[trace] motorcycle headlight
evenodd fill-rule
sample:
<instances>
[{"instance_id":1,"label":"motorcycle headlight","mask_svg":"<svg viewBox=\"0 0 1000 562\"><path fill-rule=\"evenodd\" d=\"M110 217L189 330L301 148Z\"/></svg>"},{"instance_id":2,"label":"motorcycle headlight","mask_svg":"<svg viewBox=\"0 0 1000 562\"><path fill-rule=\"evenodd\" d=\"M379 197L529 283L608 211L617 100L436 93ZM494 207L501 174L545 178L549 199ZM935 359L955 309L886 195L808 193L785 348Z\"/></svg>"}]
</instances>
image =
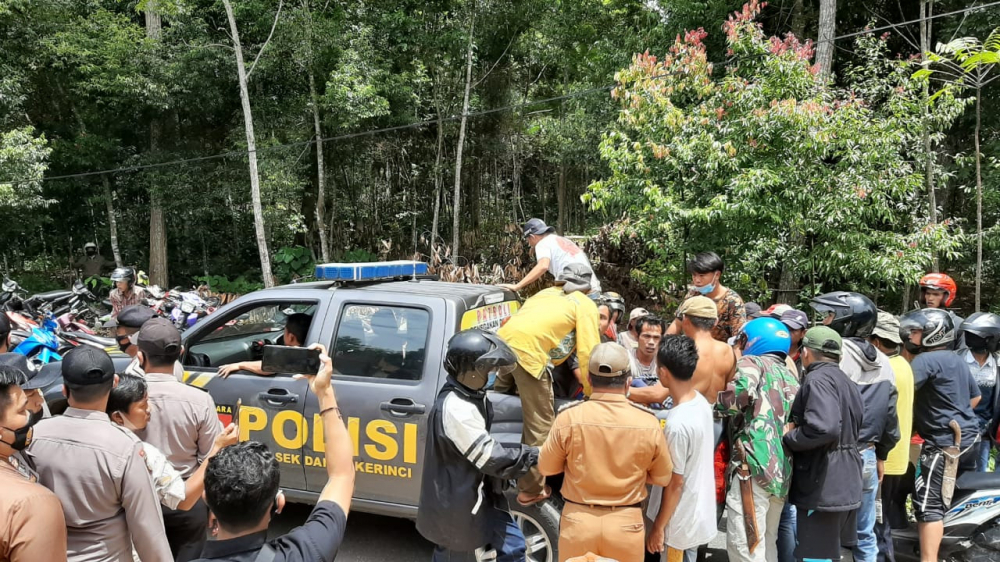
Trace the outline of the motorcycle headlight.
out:
<instances>
[{"instance_id":1,"label":"motorcycle headlight","mask_svg":"<svg viewBox=\"0 0 1000 562\"><path fill-rule=\"evenodd\" d=\"M17 290L17 286L16 282L12 281L7 281L2 284L2 292L12 293Z\"/></svg>"}]
</instances>

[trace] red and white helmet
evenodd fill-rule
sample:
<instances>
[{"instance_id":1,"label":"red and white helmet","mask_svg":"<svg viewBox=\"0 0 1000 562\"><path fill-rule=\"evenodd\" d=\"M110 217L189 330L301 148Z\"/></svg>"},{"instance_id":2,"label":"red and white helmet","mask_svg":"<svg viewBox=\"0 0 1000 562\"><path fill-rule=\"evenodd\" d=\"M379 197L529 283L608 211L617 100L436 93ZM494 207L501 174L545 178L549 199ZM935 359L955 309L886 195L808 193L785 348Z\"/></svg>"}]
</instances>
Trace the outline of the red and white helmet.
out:
<instances>
[{"instance_id":1,"label":"red and white helmet","mask_svg":"<svg viewBox=\"0 0 1000 562\"><path fill-rule=\"evenodd\" d=\"M944 307L950 307L954 300L957 294L957 284L949 275L941 273L929 273L920 279L919 284L921 291L921 296L923 296L923 291L927 289L945 292Z\"/></svg>"}]
</instances>

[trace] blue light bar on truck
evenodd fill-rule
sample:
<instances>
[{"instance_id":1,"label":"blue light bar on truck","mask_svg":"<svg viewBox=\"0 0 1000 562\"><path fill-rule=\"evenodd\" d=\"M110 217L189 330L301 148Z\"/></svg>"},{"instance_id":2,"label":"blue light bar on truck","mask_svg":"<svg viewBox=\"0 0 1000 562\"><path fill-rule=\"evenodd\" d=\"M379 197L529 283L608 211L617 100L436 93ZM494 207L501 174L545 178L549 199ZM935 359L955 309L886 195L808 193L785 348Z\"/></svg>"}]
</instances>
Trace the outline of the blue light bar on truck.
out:
<instances>
[{"instance_id":1,"label":"blue light bar on truck","mask_svg":"<svg viewBox=\"0 0 1000 562\"><path fill-rule=\"evenodd\" d=\"M428 274L428 264L419 261L399 260L400 261L352 263L333 263L317 265L315 271L316 278L321 280L338 281L367 281L424 275Z\"/></svg>"}]
</instances>

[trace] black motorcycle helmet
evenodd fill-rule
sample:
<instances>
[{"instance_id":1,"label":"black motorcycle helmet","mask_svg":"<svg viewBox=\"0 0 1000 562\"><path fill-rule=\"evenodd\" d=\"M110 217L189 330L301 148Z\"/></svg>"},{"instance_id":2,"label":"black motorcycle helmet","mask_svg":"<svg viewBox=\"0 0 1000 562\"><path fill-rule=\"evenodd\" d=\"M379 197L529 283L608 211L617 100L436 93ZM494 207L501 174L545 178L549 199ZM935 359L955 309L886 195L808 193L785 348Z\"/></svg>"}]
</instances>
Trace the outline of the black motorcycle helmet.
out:
<instances>
[{"instance_id":1,"label":"black motorcycle helmet","mask_svg":"<svg viewBox=\"0 0 1000 562\"><path fill-rule=\"evenodd\" d=\"M924 327L927 323L927 319L921 310L914 310L900 316L900 322L899 335L903 343L904 348L913 355L922 352L922 346L911 342L910 336L913 331L923 331Z\"/></svg>"},{"instance_id":2,"label":"black motorcycle helmet","mask_svg":"<svg viewBox=\"0 0 1000 562\"><path fill-rule=\"evenodd\" d=\"M961 325L959 331L963 333L966 346L971 350L979 353L984 352L995 353L1000 343L1000 316L987 312L977 312L966 319Z\"/></svg>"},{"instance_id":3,"label":"black motorcycle helmet","mask_svg":"<svg viewBox=\"0 0 1000 562\"><path fill-rule=\"evenodd\" d=\"M611 314L611 323L617 325L624 316L626 311L624 298L619 293L615 292L605 292L601 297L602 303L608 306Z\"/></svg>"},{"instance_id":4,"label":"black motorcycle helmet","mask_svg":"<svg viewBox=\"0 0 1000 562\"><path fill-rule=\"evenodd\" d=\"M517 357L514 351L501 339L493 333L478 329L468 329L455 334L448 342L444 363L445 370L461 385L474 391L480 390L486 386L490 373L503 374L513 371L517 364Z\"/></svg>"},{"instance_id":5,"label":"black motorcycle helmet","mask_svg":"<svg viewBox=\"0 0 1000 562\"><path fill-rule=\"evenodd\" d=\"M950 314L946 311L934 308L927 308L920 310L926 319L923 330L922 345L923 349L937 348L943 346L950 347L956 340L957 331Z\"/></svg>"},{"instance_id":6,"label":"black motorcycle helmet","mask_svg":"<svg viewBox=\"0 0 1000 562\"><path fill-rule=\"evenodd\" d=\"M112 273L109 279L113 282L118 282L123 281L127 282L129 287L133 286L135 281L135 272L133 268L127 267L118 267Z\"/></svg>"},{"instance_id":7,"label":"black motorcycle helmet","mask_svg":"<svg viewBox=\"0 0 1000 562\"><path fill-rule=\"evenodd\" d=\"M872 334L877 321L877 309L873 302L865 296L855 292L837 291L814 297L810 303L813 309L826 316L833 312L834 318L828 326L843 337L852 337L867 338Z\"/></svg>"}]
</instances>

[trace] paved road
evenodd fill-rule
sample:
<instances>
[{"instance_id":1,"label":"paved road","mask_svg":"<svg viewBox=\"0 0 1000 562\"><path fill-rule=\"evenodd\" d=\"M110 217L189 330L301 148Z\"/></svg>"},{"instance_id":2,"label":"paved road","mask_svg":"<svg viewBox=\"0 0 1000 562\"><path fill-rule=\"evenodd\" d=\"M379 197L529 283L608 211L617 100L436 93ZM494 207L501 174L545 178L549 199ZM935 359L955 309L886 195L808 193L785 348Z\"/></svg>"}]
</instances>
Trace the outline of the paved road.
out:
<instances>
[{"instance_id":1,"label":"paved road","mask_svg":"<svg viewBox=\"0 0 1000 562\"><path fill-rule=\"evenodd\" d=\"M352 513L349 519L345 542L337 558L338 562L427 562L431 559L432 546L418 534L413 521L378 516L362 513ZM272 535L280 534L295 526L302 524L308 516L310 507L298 504L290 504L282 515L272 523L270 531ZM709 546L706 559L712 562L729 562L725 550L725 535L721 532Z\"/></svg>"}]
</instances>

